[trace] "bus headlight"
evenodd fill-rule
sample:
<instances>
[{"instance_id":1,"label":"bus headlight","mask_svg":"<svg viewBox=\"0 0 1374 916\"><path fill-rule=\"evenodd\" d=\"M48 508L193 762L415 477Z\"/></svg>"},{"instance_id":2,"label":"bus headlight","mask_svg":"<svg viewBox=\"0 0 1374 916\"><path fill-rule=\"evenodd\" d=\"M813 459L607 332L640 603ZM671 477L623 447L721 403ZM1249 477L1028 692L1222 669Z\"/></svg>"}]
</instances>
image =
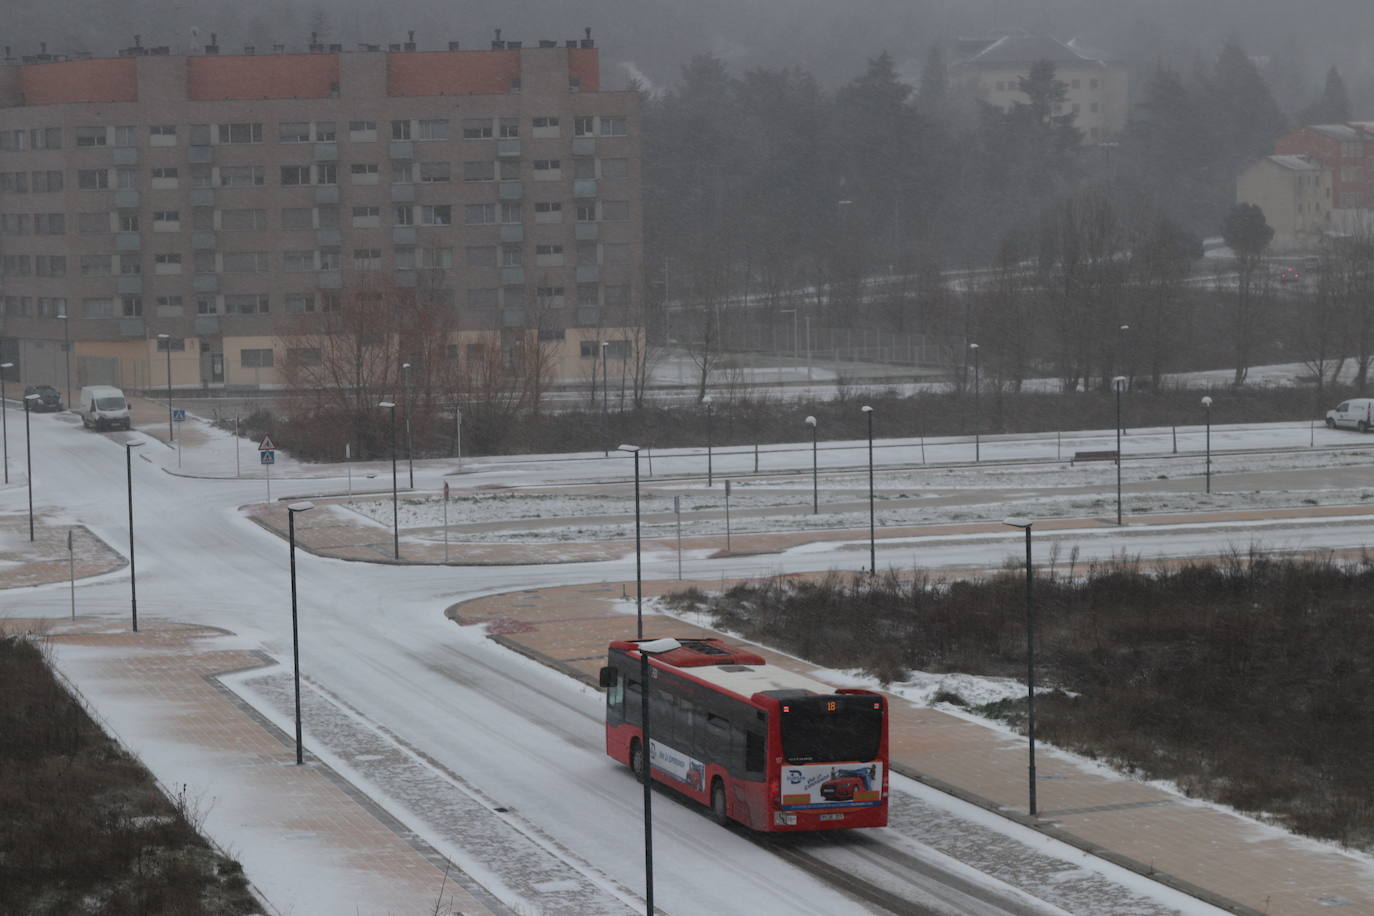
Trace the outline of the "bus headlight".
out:
<instances>
[{"instance_id":1,"label":"bus headlight","mask_svg":"<svg viewBox=\"0 0 1374 916\"><path fill-rule=\"evenodd\" d=\"M795 826L797 822L797 818L795 814L778 811L774 813L774 822L775 826Z\"/></svg>"}]
</instances>

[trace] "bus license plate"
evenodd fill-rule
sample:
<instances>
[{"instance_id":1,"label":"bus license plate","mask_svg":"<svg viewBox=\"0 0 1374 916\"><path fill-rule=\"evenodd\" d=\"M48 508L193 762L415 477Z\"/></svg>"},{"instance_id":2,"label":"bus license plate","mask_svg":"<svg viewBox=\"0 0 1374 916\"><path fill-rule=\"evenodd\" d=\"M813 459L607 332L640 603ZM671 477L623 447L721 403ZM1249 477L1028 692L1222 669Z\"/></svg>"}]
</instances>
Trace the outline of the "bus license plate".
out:
<instances>
[{"instance_id":1,"label":"bus license plate","mask_svg":"<svg viewBox=\"0 0 1374 916\"><path fill-rule=\"evenodd\" d=\"M827 814L821 814L819 819L823 821L829 821L842 820L845 815L838 813L831 813Z\"/></svg>"}]
</instances>

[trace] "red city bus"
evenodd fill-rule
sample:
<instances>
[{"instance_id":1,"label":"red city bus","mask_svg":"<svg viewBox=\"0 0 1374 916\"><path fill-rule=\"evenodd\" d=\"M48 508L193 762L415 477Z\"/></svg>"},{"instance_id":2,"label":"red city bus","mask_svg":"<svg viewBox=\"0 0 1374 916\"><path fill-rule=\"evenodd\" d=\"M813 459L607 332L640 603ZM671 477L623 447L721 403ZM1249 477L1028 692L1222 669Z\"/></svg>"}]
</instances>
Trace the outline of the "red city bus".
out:
<instances>
[{"instance_id":1,"label":"red city bus","mask_svg":"<svg viewBox=\"0 0 1374 916\"><path fill-rule=\"evenodd\" d=\"M837 689L768 663L761 657L715 638L679 640L679 648L650 656L650 760L654 779L711 808L714 819L723 824L732 819L759 831L805 831L886 825L888 808L888 727L886 698L872 690ZM599 681L606 690L606 752L639 774L643 767L641 657L636 641L613 641Z\"/></svg>"}]
</instances>

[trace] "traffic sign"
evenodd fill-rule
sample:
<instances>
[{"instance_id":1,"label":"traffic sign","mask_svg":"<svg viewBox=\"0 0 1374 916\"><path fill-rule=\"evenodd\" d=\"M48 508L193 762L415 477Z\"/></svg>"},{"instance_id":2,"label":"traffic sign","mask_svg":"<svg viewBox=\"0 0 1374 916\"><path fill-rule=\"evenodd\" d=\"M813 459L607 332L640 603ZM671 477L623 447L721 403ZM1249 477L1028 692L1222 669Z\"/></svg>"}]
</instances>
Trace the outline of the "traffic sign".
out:
<instances>
[{"instance_id":1,"label":"traffic sign","mask_svg":"<svg viewBox=\"0 0 1374 916\"><path fill-rule=\"evenodd\" d=\"M443 497L446 503L450 499L450 487L449 483L445 480L443 487Z\"/></svg>"},{"instance_id":2,"label":"traffic sign","mask_svg":"<svg viewBox=\"0 0 1374 916\"><path fill-rule=\"evenodd\" d=\"M260 452L260 462L264 465L271 465L275 463L275 450L265 450Z\"/></svg>"},{"instance_id":3,"label":"traffic sign","mask_svg":"<svg viewBox=\"0 0 1374 916\"><path fill-rule=\"evenodd\" d=\"M184 409L173 409L172 414L172 419L177 422L183 422L186 418L186 413Z\"/></svg>"},{"instance_id":4,"label":"traffic sign","mask_svg":"<svg viewBox=\"0 0 1374 916\"><path fill-rule=\"evenodd\" d=\"M272 440L269 435L264 435L257 449L262 452L274 451L277 447Z\"/></svg>"}]
</instances>

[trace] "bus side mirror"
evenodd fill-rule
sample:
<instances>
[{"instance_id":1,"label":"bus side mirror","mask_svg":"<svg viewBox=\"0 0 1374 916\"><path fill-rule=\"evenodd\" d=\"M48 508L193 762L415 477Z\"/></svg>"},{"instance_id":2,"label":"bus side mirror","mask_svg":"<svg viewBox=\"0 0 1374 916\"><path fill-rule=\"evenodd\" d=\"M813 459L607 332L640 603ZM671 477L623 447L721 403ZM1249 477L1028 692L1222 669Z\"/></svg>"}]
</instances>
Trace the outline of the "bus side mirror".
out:
<instances>
[{"instance_id":1,"label":"bus side mirror","mask_svg":"<svg viewBox=\"0 0 1374 916\"><path fill-rule=\"evenodd\" d=\"M617 682L617 670L611 666L605 666L600 669L599 676L599 685L603 688L612 688Z\"/></svg>"}]
</instances>

